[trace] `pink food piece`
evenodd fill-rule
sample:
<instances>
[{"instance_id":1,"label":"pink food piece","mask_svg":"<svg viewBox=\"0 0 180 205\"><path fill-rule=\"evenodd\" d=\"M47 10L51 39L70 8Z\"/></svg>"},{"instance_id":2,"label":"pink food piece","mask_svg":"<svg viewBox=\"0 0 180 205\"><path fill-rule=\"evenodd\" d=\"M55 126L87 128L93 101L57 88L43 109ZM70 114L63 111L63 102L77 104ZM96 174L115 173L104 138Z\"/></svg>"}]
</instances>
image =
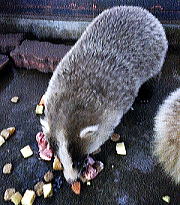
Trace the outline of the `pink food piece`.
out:
<instances>
[{"instance_id":1,"label":"pink food piece","mask_svg":"<svg viewBox=\"0 0 180 205\"><path fill-rule=\"evenodd\" d=\"M43 132L39 132L36 136L36 141L38 142L38 146L40 151L46 149L48 144L47 140L45 138L45 134L44 136Z\"/></svg>"},{"instance_id":2,"label":"pink food piece","mask_svg":"<svg viewBox=\"0 0 180 205\"><path fill-rule=\"evenodd\" d=\"M89 165L93 165L95 162L95 161L92 157L88 156L86 160L87 160L87 163L85 164Z\"/></svg>"},{"instance_id":3,"label":"pink food piece","mask_svg":"<svg viewBox=\"0 0 180 205\"><path fill-rule=\"evenodd\" d=\"M95 161L92 157L88 156L86 160L86 164L85 171L84 170L81 174L81 178L84 182L87 181L94 179L103 169L104 168L104 164L100 161Z\"/></svg>"},{"instance_id":4,"label":"pink food piece","mask_svg":"<svg viewBox=\"0 0 180 205\"><path fill-rule=\"evenodd\" d=\"M90 165L87 167L86 173L85 171L84 176L85 176L86 180L90 180L95 178L98 174L97 170Z\"/></svg>"},{"instance_id":5,"label":"pink food piece","mask_svg":"<svg viewBox=\"0 0 180 205\"><path fill-rule=\"evenodd\" d=\"M51 149L45 149L39 152L40 156L40 158L44 160L49 161L52 159L53 153Z\"/></svg>"},{"instance_id":6,"label":"pink food piece","mask_svg":"<svg viewBox=\"0 0 180 205\"><path fill-rule=\"evenodd\" d=\"M39 132L36 136L36 142L37 140L40 156L43 160L45 160L50 161L53 155L53 151L52 151L48 142L47 141L43 132Z\"/></svg>"}]
</instances>

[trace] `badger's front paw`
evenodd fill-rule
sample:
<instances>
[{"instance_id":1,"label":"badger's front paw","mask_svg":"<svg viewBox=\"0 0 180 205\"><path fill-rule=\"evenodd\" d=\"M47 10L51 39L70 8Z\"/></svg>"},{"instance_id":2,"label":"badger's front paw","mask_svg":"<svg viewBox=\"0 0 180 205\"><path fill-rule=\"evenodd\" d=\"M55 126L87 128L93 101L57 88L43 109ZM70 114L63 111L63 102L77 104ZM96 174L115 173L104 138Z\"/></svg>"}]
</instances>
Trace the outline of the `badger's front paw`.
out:
<instances>
[{"instance_id":1,"label":"badger's front paw","mask_svg":"<svg viewBox=\"0 0 180 205\"><path fill-rule=\"evenodd\" d=\"M78 171L76 169L70 168L68 169L64 169L64 176L67 182L71 184L75 181L77 180L78 176Z\"/></svg>"}]
</instances>

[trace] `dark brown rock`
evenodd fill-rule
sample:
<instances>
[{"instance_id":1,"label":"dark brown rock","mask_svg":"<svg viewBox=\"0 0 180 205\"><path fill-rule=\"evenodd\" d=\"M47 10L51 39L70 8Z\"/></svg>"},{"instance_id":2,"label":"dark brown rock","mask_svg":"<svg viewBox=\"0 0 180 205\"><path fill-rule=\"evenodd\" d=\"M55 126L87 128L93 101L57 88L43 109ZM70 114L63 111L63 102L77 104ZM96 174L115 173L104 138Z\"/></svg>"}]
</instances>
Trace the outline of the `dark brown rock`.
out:
<instances>
[{"instance_id":1,"label":"dark brown rock","mask_svg":"<svg viewBox=\"0 0 180 205\"><path fill-rule=\"evenodd\" d=\"M70 50L71 46L68 46L60 44L54 44L47 42L43 42L26 40L22 42L23 43L10 53L10 54L13 59L17 67L23 67L29 69L36 69L43 72L50 72L54 71L57 65L67 52Z\"/></svg>"},{"instance_id":2,"label":"dark brown rock","mask_svg":"<svg viewBox=\"0 0 180 205\"><path fill-rule=\"evenodd\" d=\"M9 53L16 48L16 46L20 45L20 44L24 38L25 36L25 35L21 33L16 33L18 34L0 34L0 52L4 54L8 54Z\"/></svg>"},{"instance_id":3,"label":"dark brown rock","mask_svg":"<svg viewBox=\"0 0 180 205\"><path fill-rule=\"evenodd\" d=\"M7 64L9 60L8 56L4 55L1 55L0 53L0 70Z\"/></svg>"}]
</instances>

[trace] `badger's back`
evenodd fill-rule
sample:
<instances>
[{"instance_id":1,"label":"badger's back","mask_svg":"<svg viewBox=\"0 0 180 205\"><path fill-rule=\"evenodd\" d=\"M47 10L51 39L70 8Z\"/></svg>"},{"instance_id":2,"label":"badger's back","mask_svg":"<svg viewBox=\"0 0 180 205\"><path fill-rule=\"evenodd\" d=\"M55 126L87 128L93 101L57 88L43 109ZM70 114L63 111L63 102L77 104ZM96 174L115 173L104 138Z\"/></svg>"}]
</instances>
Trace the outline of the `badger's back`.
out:
<instances>
[{"instance_id":1,"label":"badger's back","mask_svg":"<svg viewBox=\"0 0 180 205\"><path fill-rule=\"evenodd\" d=\"M147 80L159 72L163 63L167 48L167 43L165 34L161 24L155 17L146 10L138 7L132 7L120 6L105 11L93 20L93 21L87 28L78 41L62 60L58 66L49 84L49 91L67 90L66 93L76 92L78 96L83 95L84 102L87 98L87 103L93 103L92 99L97 98L96 102L100 104L104 103L122 107L127 107L127 102L132 103L138 92L139 87Z\"/></svg>"},{"instance_id":2,"label":"badger's back","mask_svg":"<svg viewBox=\"0 0 180 205\"><path fill-rule=\"evenodd\" d=\"M155 124L154 128L155 134L155 140L154 153L157 157L159 161L162 165L165 171L174 179L176 183L180 183L180 88L175 91L175 92L171 93L168 97L160 107L156 117L155 120Z\"/></svg>"}]
</instances>

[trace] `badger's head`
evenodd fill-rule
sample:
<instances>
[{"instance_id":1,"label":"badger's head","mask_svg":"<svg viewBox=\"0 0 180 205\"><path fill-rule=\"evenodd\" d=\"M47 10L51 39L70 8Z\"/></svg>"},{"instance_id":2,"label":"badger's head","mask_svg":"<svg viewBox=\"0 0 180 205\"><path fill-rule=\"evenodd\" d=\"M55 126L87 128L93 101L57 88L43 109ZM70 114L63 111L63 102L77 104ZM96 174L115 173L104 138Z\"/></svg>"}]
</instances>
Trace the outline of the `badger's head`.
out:
<instances>
[{"instance_id":1,"label":"badger's head","mask_svg":"<svg viewBox=\"0 0 180 205\"><path fill-rule=\"evenodd\" d=\"M98 149L105 140L104 139L98 139L98 134L99 136L98 130L99 126L98 124L94 125L87 126L83 128L73 128L73 123L70 129L70 127L64 128L66 127L61 127L58 123L51 126L50 125L46 119L41 120L41 121L43 132L55 153L57 154L60 159L64 169L64 175L66 179L69 183L71 183L77 179L79 175L82 163L86 155L91 153Z\"/></svg>"},{"instance_id":2,"label":"badger's head","mask_svg":"<svg viewBox=\"0 0 180 205\"><path fill-rule=\"evenodd\" d=\"M48 121L48 119L41 120L43 131L45 135L51 146L60 159L63 165L64 171L64 175L67 181L67 182L71 183L76 180L79 176L82 165L83 160L87 154L90 154L98 149L109 137L112 133L115 126L117 126L119 119L119 117L117 121L117 118L112 121L112 116L114 117L114 115L109 115L110 117L105 119L99 123L93 124L88 121L90 120L84 121L88 116L83 120L77 117L75 121L69 121L68 124L64 124L64 119L58 119L52 121ZM81 125L84 124L84 126Z\"/></svg>"},{"instance_id":3,"label":"badger's head","mask_svg":"<svg viewBox=\"0 0 180 205\"><path fill-rule=\"evenodd\" d=\"M118 112L110 109L106 109L102 106L94 107L95 103L91 103L91 105L85 106L80 100L72 101L72 96L66 98L69 100L65 100L66 96L62 98L56 96L52 97L52 96L46 99L45 112L45 118L41 122L43 131L47 139L54 151L60 159L63 165L64 171L64 175L67 181L71 183L77 179L79 175L81 166L81 162L87 154L90 154L98 149L109 137L112 133L114 128L119 122L122 115Z\"/></svg>"}]
</instances>

